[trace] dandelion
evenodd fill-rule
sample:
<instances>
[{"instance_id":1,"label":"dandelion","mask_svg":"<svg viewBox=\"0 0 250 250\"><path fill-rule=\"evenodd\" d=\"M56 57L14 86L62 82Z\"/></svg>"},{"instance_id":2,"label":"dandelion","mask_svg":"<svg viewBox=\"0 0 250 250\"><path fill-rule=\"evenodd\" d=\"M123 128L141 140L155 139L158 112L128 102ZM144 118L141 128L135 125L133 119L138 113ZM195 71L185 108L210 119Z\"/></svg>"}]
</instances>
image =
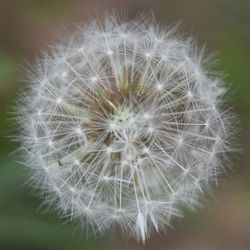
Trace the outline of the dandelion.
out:
<instances>
[{"instance_id":1,"label":"dandelion","mask_svg":"<svg viewBox=\"0 0 250 250\"><path fill-rule=\"evenodd\" d=\"M102 233L114 226L118 226L126 235L130 235L144 241L149 237L151 232L163 230L170 224L173 217L181 216L181 207L196 208L200 203L200 198L203 192L208 190L211 183L216 183L218 174L224 170L222 162L230 148L229 140L232 133L229 113L223 110L221 100L225 92L221 79L207 70L208 61L202 50L198 50L191 39L186 39L176 34L176 28L166 29L160 28L151 18L140 17L134 20L121 22L117 17L107 15L103 23L94 22L78 29L70 38L43 54L34 67L29 79L29 87L24 92L18 110L18 120L21 126L21 132L18 138L22 144L21 149L24 154L24 164L32 169L32 180L36 187L40 188L46 203L55 208L62 216L79 222L84 226L92 227L93 231Z\"/></svg>"}]
</instances>

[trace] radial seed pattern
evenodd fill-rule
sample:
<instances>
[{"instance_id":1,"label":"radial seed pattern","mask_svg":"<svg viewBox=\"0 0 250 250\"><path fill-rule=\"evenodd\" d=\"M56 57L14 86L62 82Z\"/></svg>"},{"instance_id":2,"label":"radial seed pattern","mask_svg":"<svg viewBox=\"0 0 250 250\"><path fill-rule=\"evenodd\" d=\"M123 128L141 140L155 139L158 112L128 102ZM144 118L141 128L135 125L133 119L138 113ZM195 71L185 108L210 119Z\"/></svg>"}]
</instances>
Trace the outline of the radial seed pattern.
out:
<instances>
[{"instance_id":1,"label":"radial seed pattern","mask_svg":"<svg viewBox=\"0 0 250 250\"><path fill-rule=\"evenodd\" d=\"M24 92L18 118L22 127L22 132L20 138L25 156L25 164L32 168L34 184L42 190L45 197L45 202L55 207L63 216L79 221L85 226L91 226L94 231L103 232L114 225L119 225L122 230L144 241L152 230L158 230L169 224L172 217L181 215L180 206L195 208L199 203L199 195L213 182L217 180L217 174L222 171L221 156L225 156L224 152L229 151L228 140L231 132L228 128L229 119L227 113L220 110L220 99L225 90L220 85L220 79L207 72L202 51L197 50L190 39L184 39L176 35L175 29L165 30L160 28L154 23L142 18L128 22L119 22L115 17L106 17L104 24L93 23L77 29L67 42L63 42L42 55L30 76L29 90Z\"/></svg>"}]
</instances>

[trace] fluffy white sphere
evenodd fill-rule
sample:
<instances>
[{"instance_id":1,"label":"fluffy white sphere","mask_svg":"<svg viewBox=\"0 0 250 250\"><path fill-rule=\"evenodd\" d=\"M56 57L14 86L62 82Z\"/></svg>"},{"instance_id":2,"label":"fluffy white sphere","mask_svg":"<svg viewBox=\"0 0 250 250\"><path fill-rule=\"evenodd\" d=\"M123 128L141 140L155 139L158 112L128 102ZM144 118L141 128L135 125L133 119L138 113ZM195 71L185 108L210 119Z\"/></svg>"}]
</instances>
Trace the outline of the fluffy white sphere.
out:
<instances>
[{"instance_id":1,"label":"fluffy white sphere","mask_svg":"<svg viewBox=\"0 0 250 250\"><path fill-rule=\"evenodd\" d=\"M186 206L192 209L198 205L200 194L209 187L210 182L216 182L218 173L223 170L221 160L230 149L228 143L231 133L229 116L221 108L221 100L224 90L221 86L221 79L208 72L202 50L198 50L191 40L176 35L175 28L167 30L161 28L154 22L141 17L135 20L123 22L112 16L107 16L103 23L93 22L85 27L81 27L65 42L53 47L38 60L29 79L30 83L22 98L23 105L18 110L18 119L22 128L20 138L25 158L24 164L32 168L34 182L45 196L45 201L56 208L64 216L92 227L94 231L103 232L114 225L119 225L123 231L144 241L152 230L159 230L169 224L172 217L181 215L180 207Z\"/></svg>"}]
</instances>

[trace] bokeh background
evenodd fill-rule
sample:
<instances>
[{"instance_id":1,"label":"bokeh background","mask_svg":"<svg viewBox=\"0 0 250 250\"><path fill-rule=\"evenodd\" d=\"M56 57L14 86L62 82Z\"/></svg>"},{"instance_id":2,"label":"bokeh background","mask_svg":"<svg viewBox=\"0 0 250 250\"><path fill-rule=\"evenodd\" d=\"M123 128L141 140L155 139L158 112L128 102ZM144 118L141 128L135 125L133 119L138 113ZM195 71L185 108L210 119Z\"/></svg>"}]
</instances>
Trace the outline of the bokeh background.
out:
<instances>
[{"instance_id":1,"label":"bokeh background","mask_svg":"<svg viewBox=\"0 0 250 250\"><path fill-rule=\"evenodd\" d=\"M117 0L0 0L0 172L0 250L33 250L37 249L60 250L68 249L73 250L83 249L92 250L128 250L152 249L159 250L250 250L250 90L250 0ZM39 210L40 201L25 183L27 179L27 169L19 165L11 154L17 146L5 137L12 133L12 124L9 113L25 77L25 65L32 62L39 51L57 40L56 32L64 27L68 30L74 29L75 23L83 22L96 15L102 15L103 10L122 7L127 9L128 15L133 16L140 11L146 11L153 10L159 22L163 24L171 24L181 20L181 29L195 36L200 44L205 44L209 50L217 52L219 61L215 69L222 70L226 73L226 79L233 91L231 101L240 121L239 142L242 150L234 164L234 171L225 176L222 184L214 190L213 197L209 197L204 207L195 214L187 213L184 220L176 221L173 229L168 230L167 235L154 235L144 246L132 240L124 240L112 234L97 238L90 236L86 237L86 232L82 230L75 230L75 226L70 223L65 223L59 219L52 213Z\"/></svg>"}]
</instances>

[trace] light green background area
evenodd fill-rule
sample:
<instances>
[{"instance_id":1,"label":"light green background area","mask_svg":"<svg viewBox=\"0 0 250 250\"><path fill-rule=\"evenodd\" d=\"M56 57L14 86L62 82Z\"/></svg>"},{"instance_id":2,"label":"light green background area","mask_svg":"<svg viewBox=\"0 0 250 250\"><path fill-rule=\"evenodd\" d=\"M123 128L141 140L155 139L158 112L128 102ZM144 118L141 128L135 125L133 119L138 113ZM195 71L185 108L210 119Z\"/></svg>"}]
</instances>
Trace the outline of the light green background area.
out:
<instances>
[{"instance_id":1,"label":"light green background area","mask_svg":"<svg viewBox=\"0 0 250 250\"><path fill-rule=\"evenodd\" d=\"M24 249L22 250L37 249L136 249L204 250L250 249L250 79L250 0L188 0L163 0L113 1L109 0L97 1L69 1L63 0L49 1L17 0L15 1L1 1L0 6L0 250ZM214 190L214 198L208 198L204 208L194 214L187 213L186 218L180 222L176 222L174 231L170 231L166 236L156 236L144 247L132 241L121 240L111 233L105 237L86 237L87 233L82 230L76 230L73 223L66 223L51 212L44 212L43 208L39 209L42 200L36 196L36 192L25 183L28 179L28 170L15 161L15 156L10 155L17 147L16 143L11 143L7 137L12 134L14 123L10 120L12 107L18 94L18 89L24 85L26 63L32 63L37 53L52 41L56 41L56 29L60 29L64 26L70 30L75 22L84 22L86 18L106 10L120 6L125 7L131 15L141 10L155 10L156 17L162 24L171 24L181 20L181 30L192 34L200 44L206 44L207 49L216 53L219 60L214 69L224 72L226 81L232 90L229 98L238 116L239 124L239 147L243 149L236 159L234 164L234 171L224 176L222 185ZM185 247L181 245L184 241Z\"/></svg>"}]
</instances>

